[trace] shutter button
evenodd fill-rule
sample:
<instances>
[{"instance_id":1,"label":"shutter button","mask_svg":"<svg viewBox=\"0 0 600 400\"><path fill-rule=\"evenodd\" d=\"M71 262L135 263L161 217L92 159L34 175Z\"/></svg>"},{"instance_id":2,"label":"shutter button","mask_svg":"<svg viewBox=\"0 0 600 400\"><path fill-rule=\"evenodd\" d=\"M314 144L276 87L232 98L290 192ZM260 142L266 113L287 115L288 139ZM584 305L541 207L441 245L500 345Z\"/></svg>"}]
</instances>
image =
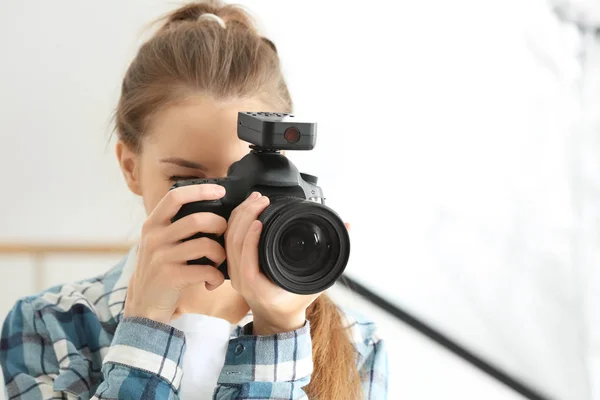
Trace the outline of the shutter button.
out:
<instances>
[{"instance_id":1,"label":"shutter button","mask_svg":"<svg viewBox=\"0 0 600 400\"><path fill-rule=\"evenodd\" d=\"M245 349L245 348L242 344L238 344L236 347L235 352L236 355L241 355Z\"/></svg>"}]
</instances>

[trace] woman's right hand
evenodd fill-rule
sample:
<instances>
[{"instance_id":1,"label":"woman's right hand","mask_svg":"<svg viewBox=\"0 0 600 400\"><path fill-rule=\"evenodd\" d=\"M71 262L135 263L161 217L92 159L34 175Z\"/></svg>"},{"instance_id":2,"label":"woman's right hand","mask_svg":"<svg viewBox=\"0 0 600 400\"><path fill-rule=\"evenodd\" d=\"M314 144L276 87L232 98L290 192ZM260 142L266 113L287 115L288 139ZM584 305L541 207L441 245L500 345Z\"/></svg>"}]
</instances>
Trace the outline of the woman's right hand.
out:
<instances>
[{"instance_id":1,"label":"woman's right hand","mask_svg":"<svg viewBox=\"0 0 600 400\"><path fill-rule=\"evenodd\" d=\"M182 242L186 239L199 232L221 235L226 231L227 223L224 218L213 213L197 213L188 215L171 224L171 218L176 215L182 205L195 201L220 199L226 193L222 186L210 184L202 184L179 187L168 192L149 215L143 226L136 267L129 284L124 313L124 317L142 317L164 323L169 323L178 305L181 291L187 286L204 282L208 290L212 290L220 286L224 281L224 276L218 269L210 265L188 265L186 261L206 257L219 265L226 259L226 253L222 246L214 240L205 237Z\"/></svg>"}]
</instances>

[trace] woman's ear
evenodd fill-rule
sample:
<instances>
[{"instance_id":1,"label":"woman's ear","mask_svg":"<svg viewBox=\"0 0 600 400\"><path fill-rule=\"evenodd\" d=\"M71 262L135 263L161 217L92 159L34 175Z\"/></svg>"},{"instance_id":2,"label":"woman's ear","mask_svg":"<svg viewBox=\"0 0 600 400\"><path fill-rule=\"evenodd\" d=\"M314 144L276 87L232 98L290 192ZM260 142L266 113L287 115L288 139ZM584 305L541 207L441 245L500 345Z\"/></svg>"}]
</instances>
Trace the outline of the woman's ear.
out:
<instances>
[{"instance_id":1,"label":"woman's ear","mask_svg":"<svg viewBox=\"0 0 600 400\"><path fill-rule=\"evenodd\" d=\"M119 164L129 189L135 194L140 196L142 195L141 184L139 173L139 163L138 155L129 148L123 141L119 140L116 145L116 153Z\"/></svg>"}]
</instances>

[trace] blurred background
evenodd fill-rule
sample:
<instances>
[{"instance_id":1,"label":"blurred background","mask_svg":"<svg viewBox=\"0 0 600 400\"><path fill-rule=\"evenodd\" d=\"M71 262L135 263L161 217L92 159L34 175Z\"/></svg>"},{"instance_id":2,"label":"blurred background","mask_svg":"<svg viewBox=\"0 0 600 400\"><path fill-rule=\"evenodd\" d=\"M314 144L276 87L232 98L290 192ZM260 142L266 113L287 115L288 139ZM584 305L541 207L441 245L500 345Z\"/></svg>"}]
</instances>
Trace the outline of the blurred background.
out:
<instances>
[{"instance_id":1,"label":"blurred background","mask_svg":"<svg viewBox=\"0 0 600 400\"><path fill-rule=\"evenodd\" d=\"M592 0L461 0L395 1L285 0L274 2L240 1L257 16L265 34L278 46L297 112L319 121L319 137L315 151L288 154L301 170L319 176L329 204L352 224L353 253L347 275L391 303L404 310L546 399L600 400L600 34L600 2ZM122 75L147 32L146 24L182 2L147 0L87 2L75 1L1 0L0 11L0 318L4 317L17 299L56 284L90 277L111 268L123 255L119 252L135 239L144 218L141 201L127 190L115 160L110 119L117 102ZM331 290L337 300L367 314L378 323L390 347L390 399L520 399L527 398L368 301L340 286Z\"/></svg>"}]
</instances>

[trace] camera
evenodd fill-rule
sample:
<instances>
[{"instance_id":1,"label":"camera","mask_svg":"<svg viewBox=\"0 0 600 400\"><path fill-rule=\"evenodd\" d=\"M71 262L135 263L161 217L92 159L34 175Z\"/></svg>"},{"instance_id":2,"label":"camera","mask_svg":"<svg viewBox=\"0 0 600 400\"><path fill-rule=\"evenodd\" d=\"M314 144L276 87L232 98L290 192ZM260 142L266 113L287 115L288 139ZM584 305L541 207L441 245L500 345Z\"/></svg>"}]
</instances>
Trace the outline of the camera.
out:
<instances>
[{"instance_id":1,"label":"camera","mask_svg":"<svg viewBox=\"0 0 600 400\"><path fill-rule=\"evenodd\" d=\"M260 270L273 282L288 291L297 294L311 294L323 291L332 286L343 273L348 263L350 252L350 241L346 227L336 212L325 205L322 189L317 185L318 177L299 172L297 168L281 151L286 150L313 150L316 142L316 123L303 121L293 114L272 112L238 112L238 138L251 143L250 152L240 160L230 166L225 177L210 179L197 179L177 181L170 190L183 186L203 184L219 184L227 190L225 196L219 200L194 202L183 205L173 218L172 222L191 214L201 212L212 212L228 220L232 211L252 193L256 191L269 198L271 204L258 216L263 225L258 249ZM212 265L218 268L228 280L227 261L219 265L204 257L200 259L187 261L192 265ZM224 237L200 232L185 240L208 237L224 245Z\"/></svg>"}]
</instances>

